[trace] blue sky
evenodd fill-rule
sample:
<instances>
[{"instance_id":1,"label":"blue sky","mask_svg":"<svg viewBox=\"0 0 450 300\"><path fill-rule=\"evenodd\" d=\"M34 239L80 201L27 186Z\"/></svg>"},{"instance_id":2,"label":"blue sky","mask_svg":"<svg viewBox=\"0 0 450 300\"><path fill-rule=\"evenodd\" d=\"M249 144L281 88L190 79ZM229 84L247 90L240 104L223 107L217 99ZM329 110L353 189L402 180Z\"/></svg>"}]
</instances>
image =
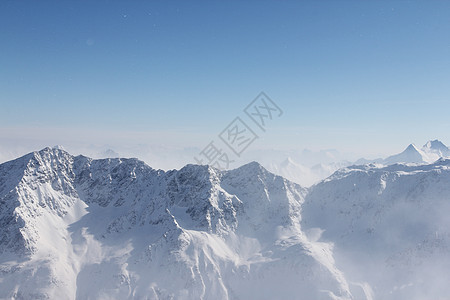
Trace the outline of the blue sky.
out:
<instances>
[{"instance_id":1,"label":"blue sky","mask_svg":"<svg viewBox=\"0 0 450 300\"><path fill-rule=\"evenodd\" d=\"M217 1L178 2L112 1L0 1L0 142L64 144L68 139L83 143L147 143L201 147L219 133L260 91L264 91L286 112L271 127L256 147L303 148L319 149L328 148L371 154L399 151L411 142L424 143L429 139L438 138L450 144L450 17L450 1Z\"/></svg>"}]
</instances>

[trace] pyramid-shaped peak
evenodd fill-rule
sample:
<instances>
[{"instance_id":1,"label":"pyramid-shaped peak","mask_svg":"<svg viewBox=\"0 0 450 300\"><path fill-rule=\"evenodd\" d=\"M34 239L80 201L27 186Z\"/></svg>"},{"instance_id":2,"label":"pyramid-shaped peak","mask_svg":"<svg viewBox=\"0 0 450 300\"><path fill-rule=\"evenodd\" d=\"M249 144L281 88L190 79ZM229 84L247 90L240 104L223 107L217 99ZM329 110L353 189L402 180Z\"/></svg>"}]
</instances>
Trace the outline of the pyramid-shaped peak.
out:
<instances>
[{"instance_id":1,"label":"pyramid-shaped peak","mask_svg":"<svg viewBox=\"0 0 450 300\"><path fill-rule=\"evenodd\" d=\"M270 174L274 176L271 172L267 171L261 164L255 161L253 161L235 169L227 171L227 174L230 175L242 177L243 177L266 176Z\"/></svg>"},{"instance_id":2,"label":"pyramid-shaped peak","mask_svg":"<svg viewBox=\"0 0 450 300\"><path fill-rule=\"evenodd\" d=\"M420 154L420 151L415 144L413 144L413 143L409 145L405 150L405 152L419 152Z\"/></svg>"},{"instance_id":3,"label":"pyramid-shaped peak","mask_svg":"<svg viewBox=\"0 0 450 300\"><path fill-rule=\"evenodd\" d=\"M391 157L386 158L383 162L385 164L406 163L422 163L426 162L426 158L424 153L420 150L419 150L415 144L410 144L404 151L398 154L390 156Z\"/></svg>"},{"instance_id":4,"label":"pyramid-shaped peak","mask_svg":"<svg viewBox=\"0 0 450 300\"><path fill-rule=\"evenodd\" d=\"M252 172L253 173L258 173L262 171L266 171L267 172L263 166L259 163L255 161L253 161L251 162L241 166L235 170L239 170L243 171L243 170Z\"/></svg>"}]
</instances>

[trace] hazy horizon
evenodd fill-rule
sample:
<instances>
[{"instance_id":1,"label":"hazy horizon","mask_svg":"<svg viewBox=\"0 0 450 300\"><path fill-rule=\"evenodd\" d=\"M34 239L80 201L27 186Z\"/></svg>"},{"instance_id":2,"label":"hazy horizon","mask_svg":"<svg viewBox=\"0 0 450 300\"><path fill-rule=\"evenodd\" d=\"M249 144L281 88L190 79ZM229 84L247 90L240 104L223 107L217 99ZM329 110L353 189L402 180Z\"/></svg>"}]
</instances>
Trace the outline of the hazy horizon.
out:
<instances>
[{"instance_id":1,"label":"hazy horizon","mask_svg":"<svg viewBox=\"0 0 450 300\"><path fill-rule=\"evenodd\" d=\"M188 3L180 2L126 3L102 1L87 4L75 2L64 3L3 1L0 5L0 37L4 41L0 58L0 142L4 156L59 144L69 149L98 148L138 148L142 145L158 145L181 148L203 148L223 130L263 90L283 111L283 115L271 124L266 132L257 132L259 139L248 149L334 149L357 156L376 157L400 152L410 143L421 145L430 139L450 140L447 112L450 108L449 93L450 37L449 2L328 2L267 2Z\"/></svg>"}]
</instances>

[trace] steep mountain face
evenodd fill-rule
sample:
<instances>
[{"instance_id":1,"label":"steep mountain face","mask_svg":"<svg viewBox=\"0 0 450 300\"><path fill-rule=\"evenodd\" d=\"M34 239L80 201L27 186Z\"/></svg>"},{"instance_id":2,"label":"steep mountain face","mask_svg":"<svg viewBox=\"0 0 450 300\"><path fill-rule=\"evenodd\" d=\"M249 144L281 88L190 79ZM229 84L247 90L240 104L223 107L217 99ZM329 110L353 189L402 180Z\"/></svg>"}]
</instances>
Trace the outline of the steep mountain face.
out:
<instances>
[{"instance_id":1,"label":"steep mountain face","mask_svg":"<svg viewBox=\"0 0 450 300\"><path fill-rule=\"evenodd\" d=\"M62 150L46 148L0 166L0 298L29 299L282 299L352 299L350 287L341 271L335 267L332 244L316 240L312 231L304 232L300 226L302 205L307 191L296 184L268 172L255 162L231 171L219 171L210 167L189 165L178 171L155 170L136 159L111 159L95 160L81 156L74 157Z\"/></svg>"},{"instance_id":2,"label":"steep mountain face","mask_svg":"<svg viewBox=\"0 0 450 300\"><path fill-rule=\"evenodd\" d=\"M323 232L319 241L335 243L334 253L338 267L344 272L349 281L366 282L373 290L376 299L443 299L450 294L448 283L450 279L448 269L450 265L450 219L448 215L450 208L450 160L442 159L432 164L417 166L410 166L399 164L388 166L367 165L350 167L339 171L329 178L312 188L308 194L303 205L302 226L304 230L319 228Z\"/></svg>"}]
</instances>

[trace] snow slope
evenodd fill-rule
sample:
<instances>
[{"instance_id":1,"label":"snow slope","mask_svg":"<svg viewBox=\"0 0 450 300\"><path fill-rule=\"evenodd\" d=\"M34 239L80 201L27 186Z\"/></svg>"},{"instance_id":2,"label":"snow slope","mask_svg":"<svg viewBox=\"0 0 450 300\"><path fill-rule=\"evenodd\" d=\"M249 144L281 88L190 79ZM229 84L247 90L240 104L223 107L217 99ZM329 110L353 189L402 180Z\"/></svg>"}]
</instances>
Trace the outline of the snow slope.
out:
<instances>
[{"instance_id":1,"label":"snow slope","mask_svg":"<svg viewBox=\"0 0 450 300\"><path fill-rule=\"evenodd\" d=\"M397 164L389 166L374 165L356 166L343 169L311 189L304 202L302 216L302 225L305 230L319 228L323 231L319 241L335 243L334 253L337 265L346 275L348 281L367 282L377 299L446 299L450 293L450 274L448 270L450 266L450 159L441 159L434 163L426 165L411 165Z\"/></svg>"},{"instance_id":2,"label":"snow slope","mask_svg":"<svg viewBox=\"0 0 450 300\"><path fill-rule=\"evenodd\" d=\"M342 272L335 267L332 244L319 241L314 231L304 232L300 226L302 204L307 191L298 185L270 173L255 162L230 171L219 171L207 166L188 165L180 170L166 172L153 169L137 159L107 159L95 160L82 156L75 157L61 149L47 148L0 165L0 299L352 299L351 289Z\"/></svg>"}]
</instances>

